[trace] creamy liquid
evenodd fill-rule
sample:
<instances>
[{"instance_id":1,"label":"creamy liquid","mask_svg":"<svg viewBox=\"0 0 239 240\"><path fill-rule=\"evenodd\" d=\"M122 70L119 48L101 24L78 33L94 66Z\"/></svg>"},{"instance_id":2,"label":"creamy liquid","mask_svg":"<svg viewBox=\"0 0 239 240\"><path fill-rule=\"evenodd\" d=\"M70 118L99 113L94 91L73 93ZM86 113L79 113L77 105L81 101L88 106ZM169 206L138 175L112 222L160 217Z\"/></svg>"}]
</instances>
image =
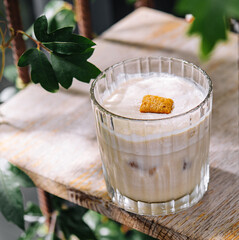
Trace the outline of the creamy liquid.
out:
<instances>
[{"instance_id":1,"label":"creamy liquid","mask_svg":"<svg viewBox=\"0 0 239 240\"><path fill-rule=\"evenodd\" d=\"M169 117L184 113L195 107L200 104L205 97L202 89L197 85L189 80L183 78L168 74L162 73L162 74L149 77L145 78L139 77L137 78L133 77L129 81L125 82L108 96L106 96L103 105L106 109L113 113L126 117L140 119L156 119ZM154 95L167 98L171 98L174 102L174 106L172 112L169 114L141 113L139 110L142 100L145 95Z\"/></svg>"},{"instance_id":2,"label":"creamy liquid","mask_svg":"<svg viewBox=\"0 0 239 240\"><path fill-rule=\"evenodd\" d=\"M194 114L188 114L180 118L166 119L162 121L153 121L149 122L141 121L135 121L117 118L112 118L111 121L106 121L101 117L98 121L98 137L105 175L106 183L122 195L136 202L140 201L150 203L165 202L180 198L189 194L202 182L207 173L208 165L209 133L209 112L205 117L201 119L199 111ZM163 74L157 75L155 74L150 77L137 77L133 76L126 82L121 82L112 92L106 91L102 106L111 112L126 117L140 119L159 119L177 115L185 112L199 105L201 101L205 98L205 94L201 88L192 81L182 78L167 74ZM140 113L139 109L143 96L149 94L173 99L174 107L171 114Z\"/></svg>"}]
</instances>

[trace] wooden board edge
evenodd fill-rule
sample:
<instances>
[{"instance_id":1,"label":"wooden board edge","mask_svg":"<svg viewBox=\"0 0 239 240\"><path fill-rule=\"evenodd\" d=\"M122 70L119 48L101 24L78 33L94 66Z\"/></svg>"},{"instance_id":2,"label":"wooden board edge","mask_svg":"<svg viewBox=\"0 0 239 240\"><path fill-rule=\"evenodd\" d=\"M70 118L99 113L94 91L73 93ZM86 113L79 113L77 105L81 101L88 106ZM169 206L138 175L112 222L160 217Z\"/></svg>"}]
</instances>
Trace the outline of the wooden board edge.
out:
<instances>
[{"instance_id":1,"label":"wooden board edge","mask_svg":"<svg viewBox=\"0 0 239 240\"><path fill-rule=\"evenodd\" d=\"M104 201L99 198L90 196L80 191L76 191L73 189L68 189L68 199L69 201L86 208L97 212L111 219L129 227L137 230L158 239L171 240L181 240L188 239L188 237L172 230L157 223L156 217L149 217L131 213L124 210L115 205L112 201Z\"/></svg>"}]
</instances>

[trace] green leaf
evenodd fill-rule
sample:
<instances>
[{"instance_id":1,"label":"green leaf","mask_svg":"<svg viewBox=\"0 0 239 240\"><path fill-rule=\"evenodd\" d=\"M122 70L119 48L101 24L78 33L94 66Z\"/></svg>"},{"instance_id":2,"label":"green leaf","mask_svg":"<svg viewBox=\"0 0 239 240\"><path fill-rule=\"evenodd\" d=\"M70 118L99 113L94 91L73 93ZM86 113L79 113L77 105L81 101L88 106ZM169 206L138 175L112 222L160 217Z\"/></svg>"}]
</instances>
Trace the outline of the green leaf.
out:
<instances>
[{"instance_id":1,"label":"green leaf","mask_svg":"<svg viewBox=\"0 0 239 240\"><path fill-rule=\"evenodd\" d=\"M54 17L55 14L59 11L60 11L60 9L64 8L64 6L66 2L62 0L52 0L50 1L46 4L44 8L43 13L48 19Z\"/></svg>"},{"instance_id":2,"label":"green leaf","mask_svg":"<svg viewBox=\"0 0 239 240\"><path fill-rule=\"evenodd\" d=\"M65 28L59 29L54 32L51 33L46 36L46 41L41 42L45 45L45 46L51 50L56 53L63 54L68 54L66 55L81 53L95 45L91 40L75 34L72 34L72 29L71 27L67 27Z\"/></svg>"},{"instance_id":3,"label":"green leaf","mask_svg":"<svg viewBox=\"0 0 239 240\"><path fill-rule=\"evenodd\" d=\"M35 216L42 216L42 213L39 206L31 202L27 202L25 212L26 215Z\"/></svg>"},{"instance_id":4,"label":"green leaf","mask_svg":"<svg viewBox=\"0 0 239 240\"><path fill-rule=\"evenodd\" d=\"M91 229L91 230L95 231L96 227L101 223L101 215L98 213L94 211L88 210L86 214L83 216L83 220Z\"/></svg>"},{"instance_id":5,"label":"green leaf","mask_svg":"<svg viewBox=\"0 0 239 240\"><path fill-rule=\"evenodd\" d=\"M66 51L62 52L62 48L64 45L68 45L70 44L75 46L77 52L81 52L95 45L92 41L88 39L78 35L72 33L73 29L73 27L67 27L59 29L50 33L48 33L48 26L47 19L45 16L41 16L35 21L34 26L34 32L37 39L41 42L47 47L53 51L57 53L64 54L70 54ZM56 50L60 49L61 51L59 52Z\"/></svg>"},{"instance_id":6,"label":"green leaf","mask_svg":"<svg viewBox=\"0 0 239 240\"><path fill-rule=\"evenodd\" d=\"M49 35L46 31L45 35L46 33L45 40L42 42L46 41L47 42L57 41L55 40L61 41L65 41L69 39L71 37L73 29L72 27L65 27L63 28L62 28L52 32Z\"/></svg>"},{"instance_id":7,"label":"green leaf","mask_svg":"<svg viewBox=\"0 0 239 240\"><path fill-rule=\"evenodd\" d=\"M94 234L90 228L83 222L82 217L85 213L86 211L85 209L81 207L75 206L65 210L61 210L57 219L57 223L59 224L60 228L64 234L66 239L70 239L70 236L74 235L81 239L88 240L96 240L96 238Z\"/></svg>"},{"instance_id":8,"label":"green leaf","mask_svg":"<svg viewBox=\"0 0 239 240\"><path fill-rule=\"evenodd\" d=\"M88 82L99 74L100 70L92 64L86 61L92 55L94 50L92 47L96 44L88 39L72 33L73 31L73 27L67 27L61 28L49 33L47 19L45 16L41 16L34 22L34 29L35 35L41 46L44 45L51 54L51 64L45 55L38 49L30 49L23 54L19 60L18 65L21 67L31 64L31 78L34 83L40 83L42 87L49 91L54 92L59 89L58 81L64 88L69 88L71 85L74 77L79 80L84 82ZM67 11L60 12L58 16L66 17Z\"/></svg>"},{"instance_id":9,"label":"green leaf","mask_svg":"<svg viewBox=\"0 0 239 240\"><path fill-rule=\"evenodd\" d=\"M100 70L92 64L86 61L83 61L85 57L82 57L82 55L75 55L70 57L65 55L53 54L52 52L51 57L52 65L55 72L56 72L56 76L59 83L66 89L70 87L72 83L73 77L74 77L79 80L84 82L88 82L92 79L97 77L100 72ZM92 54L89 50L89 52L85 54Z\"/></svg>"},{"instance_id":10,"label":"green leaf","mask_svg":"<svg viewBox=\"0 0 239 240\"><path fill-rule=\"evenodd\" d=\"M233 18L239 18L239 1L237 0L228 0L227 9L226 8L227 14L227 16Z\"/></svg>"},{"instance_id":11,"label":"green leaf","mask_svg":"<svg viewBox=\"0 0 239 240\"><path fill-rule=\"evenodd\" d=\"M82 45L77 43L71 42L60 42L54 41L56 42L43 42L43 43L47 48L51 50L55 53L69 55L81 53L86 49L89 48L82 47Z\"/></svg>"},{"instance_id":12,"label":"green leaf","mask_svg":"<svg viewBox=\"0 0 239 240\"><path fill-rule=\"evenodd\" d=\"M126 240L125 236L124 235L121 231L120 229L120 225L117 223L113 221L110 220L104 223L99 224L96 228L95 233L98 238L98 239L111 240L117 239L120 240Z\"/></svg>"},{"instance_id":13,"label":"green leaf","mask_svg":"<svg viewBox=\"0 0 239 240\"><path fill-rule=\"evenodd\" d=\"M34 23L34 32L37 39L42 42L45 41L48 34L47 35L48 24L47 19L45 15L42 16L36 19L36 21Z\"/></svg>"},{"instance_id":14,"label":"green leaf","mask_svg":"<svg viewBox=\"0 0 239 240\"><path fill-rule=\"evenodd\" d=\"M52 0L48 2L45 6L43 12L44 15L46 15L47 19L50 19L54 17L57 13L58 12L62 9L63 9L66 3L65 1L59 0Z\"/></svg>"},{"instance_id":15,"label":"green leaf","mask_svg":"<svg viewBox=\"0 0 239 240\"><path fill-rule=\"evenodd\" d=\"M207 58L210 54L218 42L223 40L223 41L227 39L227 29L228 27L226 23L226 17L231 17L227 14L231 11L232 3L238 7L238 3L235 4L235 0L226 1L222 0L223 1L213 0L180 0L176 6L176 11L181 14L190 13L194 15L195 19L192 24L188 32L190 35L195 34L200 35L201 39L201 46L200 44L201 56L203 58Z\"/></svg>"},{"instance_id":16,"label":"green leaf","mask_svg":"<svg viewBox=\"0 0 239 240\"><path fill-rule=\"evenodd\" d=\"M76 23L74 13L71 9L63 9L57 13L53 17L49 23L49 31L51 32L56 30L60 28L71 26L74 28L75 28Z\"/></svg>"},{"instance_id":17,"label":"green leaf","mask_svg":"<svg viewBox=\"0 0 239 240\"><path fill-rule=\"evenodd\" d=\"M23 233L22 233L20 238L17 240L31 240L36 238L34 238L37 234L37 232L40 225L37 221L36 223L30 225L27 230Z\"/></svg>"},{"instance_id":18,"label":"green leaf","mask_svg":"<svg viewBox=\"0 0 239 240\"><path fill-rule=\"evenodd\" d=\"M80 46L81 44L81 49L84 50L91 47L95 45L95 43L88 39L79 35L74 34L72 33L73 29L73 27L63 27L65 28L57 29L57 30L50 33L48 34L46 31L44 38L45 40L42 42L52 42L56 41L61 42L69 42L78 43Z\"/></svg>"},{"instance_id":19,"label":"green leaf","mask_svg":"<svg viewBox=\"0 0 239 240\"><path fill-rule=\"evenodd\" d=\"M20 58L18 62L18 66L22 67L26 66L30 64L31 66L31 78L34 83L40 83L42 87L48 91L52 92L56 92L59 88L59 86L53 69L51 64L48 60L45 54L41 52L41 51L37 49L32 48L28 50L20 57Z\"/></svg>"},{"instance_id":20,"label":"green leaf","mask_svg":"<svg viewBox=\"0 0 239 240\"><path fill-rule=\"evenodd\" d=\"M23 199L22 194L19 187L31 187L33 186L32 182L27 175L14 166L10 164L7 160L1 158L0 161L0 210L4 216L7 220L12 222L22 229L24 229L24 214Z\"/></svg>"},{"instance_id":21,"label":"green leaf","mask_svg":"<svg viewBox=\"0 0 239 240\"><path fill-rule=\"evenodd\" d=\"M13 181L17 182L15 183L22 187L35 187L34 183L32 181L29 177L29 176L25 174L25 173L15 166L9 163L9 169L12 173L11 177L12 181Z\"/></svg>"},{"instance_id":22,"label":"green leaf","mask_svg":"<svg viewBox=\"0 0 239 240\"><path fill-rule=\"evenodd\" d=\"M43 15L45 15L50 23L51 23L52 18L62 9L64 9L66 2L61 0L50 0L45 6L43 11ZM33 23L27 30L26 32L27 34L32 36L34 28L34 27ZM23 37L25 41L27 38L24 34Z\"/></svg>"}]
</instances>

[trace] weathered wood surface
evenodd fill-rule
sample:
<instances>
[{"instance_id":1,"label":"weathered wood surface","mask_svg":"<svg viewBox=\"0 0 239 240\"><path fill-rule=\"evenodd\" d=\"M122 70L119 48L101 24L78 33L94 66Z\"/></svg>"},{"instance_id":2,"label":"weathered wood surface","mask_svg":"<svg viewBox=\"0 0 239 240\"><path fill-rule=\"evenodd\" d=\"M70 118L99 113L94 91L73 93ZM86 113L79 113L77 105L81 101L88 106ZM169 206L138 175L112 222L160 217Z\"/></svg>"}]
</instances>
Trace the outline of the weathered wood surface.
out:
<instances>
[{"instance_id":1,"label":"weathered wood surface","mask_svg":"<svg viewBox=\"0 0 239 240\"><path fill-rule=\"evenodd\" d=\"M102 69L124 59L142 56L174 56L193 62L204 68L211 77L214 85L214 98L210 155L210 172L211 176L208 191L198 204L178 214L161 217L149 217L132 214L120 209L111 202L107 194L102 173L88 91L88 86L75 81L73 88L67 91L63 90L55 94L48 93L37 86L33 85L22 91L0 108L0 157L6 158L11 162L26 171L38 186L51 193L101 213L115 220L160 239L239 239L239 150L238 127L238 98L237 39L236 35L231 35L228 42L219 46L209 62L200 65L197 55L198 40L185 37L185 32L188 26L183 20L174 17L151 9L141 8L136 11L114 26L96 40L97 45L95 53L91 60Z\"/></svg>"}]
</instances>

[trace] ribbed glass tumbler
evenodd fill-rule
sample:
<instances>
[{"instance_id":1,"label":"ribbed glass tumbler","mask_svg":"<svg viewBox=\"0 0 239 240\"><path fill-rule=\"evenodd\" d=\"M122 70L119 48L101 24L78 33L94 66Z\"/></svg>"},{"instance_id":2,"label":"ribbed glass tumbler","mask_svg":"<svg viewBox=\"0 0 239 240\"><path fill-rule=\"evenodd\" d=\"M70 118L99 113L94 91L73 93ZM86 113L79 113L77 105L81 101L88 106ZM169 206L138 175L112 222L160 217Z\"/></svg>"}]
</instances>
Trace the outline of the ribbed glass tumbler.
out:
<instances>
[{"instance_id":1,"label":"ribbed glass tumbler","mask_svg":"<svg viewBox=\"0 0 239 240\"><path fill-rule=\"evenodd\" d=\"M199 201L207 190L209 179L209 165L208 161L211 111L212 107L212 83L207 74L197 66L180 59L161 57L149 57L129 60L117 64L102 72L94 81L91 86L91 96L93 109L96 122L97 135L103 167L103 172L109 194L115 204L128 211L145 215L162 215L174 213L191 206ZM124 82L137 75L146 77L154 74L167 73L188 79L200 88L203 93L204 98L199 105L188 111L175 116L156 119L137 119L129 118L112 113L104 108L103 100Z\"/></svg>"}]
</instances>

